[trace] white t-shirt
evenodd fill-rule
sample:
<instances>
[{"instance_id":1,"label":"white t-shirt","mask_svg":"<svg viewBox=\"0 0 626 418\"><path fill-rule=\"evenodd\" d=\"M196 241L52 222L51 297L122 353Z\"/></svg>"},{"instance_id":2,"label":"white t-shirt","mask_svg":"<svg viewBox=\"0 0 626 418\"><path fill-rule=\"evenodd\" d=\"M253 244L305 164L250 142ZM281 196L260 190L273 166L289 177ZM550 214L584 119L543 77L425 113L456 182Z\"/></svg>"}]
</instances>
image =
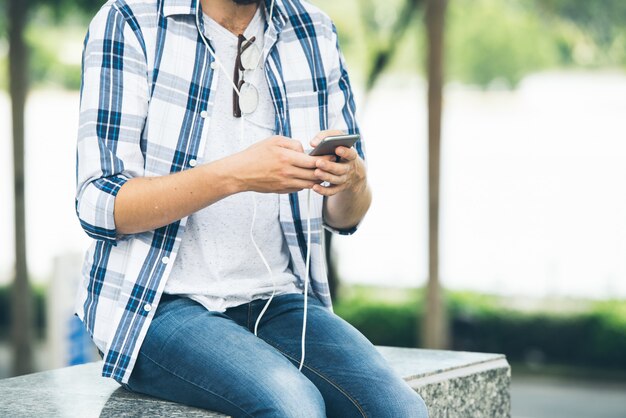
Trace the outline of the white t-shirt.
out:
<instances>
[{"instance_id":1,"label":"white t-shirt","mask_svg":"<svg viewBox=\"0 0 626 418\"><path fill-rule=\"evenodd\" d=\"M250 235L254 208L252 191L233 195L219 201L189 216L180 249L165 287L165 293L184 295L200 303L209 310L222 312L229 308L260 298L270 298L274 283L253 244ZM259 102L256 110L243 118L243 143L240 143L241 118L233 117L232 77L237 51L238 37L205 15L204 20L206 36L210 38L217 55L229 76L217 67L214 73L215 81L214 101L204 161L208 163L236 153L257 142L273 135L275 118L274 109L266 80L263 59L256 70L245 71L244 79L254 85L259 93ZM279 195L273 194L253 193L256 200L256 213L253 232L255 240L271 268L276 284L276 295L288 293L303 293L296 285L297 279L289 267L290 259L288 248L279 221ZM244 33L247 40L256 35L255 43L261 52L263 48L265 21L263 11L260 7Z\"/></svg>"}]
</instances>

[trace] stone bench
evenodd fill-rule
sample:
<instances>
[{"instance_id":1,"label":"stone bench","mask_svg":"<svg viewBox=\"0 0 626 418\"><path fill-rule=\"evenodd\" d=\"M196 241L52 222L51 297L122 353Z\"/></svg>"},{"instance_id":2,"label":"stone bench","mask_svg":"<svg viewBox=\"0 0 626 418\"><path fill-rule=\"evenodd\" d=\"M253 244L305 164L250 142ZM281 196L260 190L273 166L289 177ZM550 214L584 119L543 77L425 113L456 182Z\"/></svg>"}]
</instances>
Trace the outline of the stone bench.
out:
<instances>
[{"instance_id":1,"label":"stone bench","mask_svg":"<svg viewBox=\"0 0 626 418\"><path fill-rule=\"evenodd\" d=\"M100 376L101 362L87 364L0 380L0 417L134 417L226 417L224 415L127 392L114 381ZM401 374L410 386L422 396L428 406L431 418L447 417L488 418L510 417L510 367L503 355L494 354L384 347L377 347L393 368Z\"/></svg>"}]
</instances>

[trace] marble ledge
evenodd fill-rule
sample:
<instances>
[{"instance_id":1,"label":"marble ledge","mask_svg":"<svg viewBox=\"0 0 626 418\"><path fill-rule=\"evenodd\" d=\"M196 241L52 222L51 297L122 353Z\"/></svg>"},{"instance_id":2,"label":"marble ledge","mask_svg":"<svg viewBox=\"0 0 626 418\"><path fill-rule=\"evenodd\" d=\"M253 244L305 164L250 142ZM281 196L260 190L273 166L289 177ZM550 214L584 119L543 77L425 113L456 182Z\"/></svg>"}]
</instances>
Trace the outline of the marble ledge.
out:
<instances>
[{"instance_id":1,"label":"marble ledge","mask_svg":"<svg viewBox=\"0 0 626 418\"><path fill-rule=\"evenodd\" d=\"M0 380L0 416L15 417L140 417L145 416L222 418L226 415L169 402L129 392L123 389L114 381L100 376L102 362L88 364ZM424 399L429 409L430 418L510 418L510 368L504 356L499 354L416 349L379 346L377 348L390 364Z\"/></svg>"}]
</instances>

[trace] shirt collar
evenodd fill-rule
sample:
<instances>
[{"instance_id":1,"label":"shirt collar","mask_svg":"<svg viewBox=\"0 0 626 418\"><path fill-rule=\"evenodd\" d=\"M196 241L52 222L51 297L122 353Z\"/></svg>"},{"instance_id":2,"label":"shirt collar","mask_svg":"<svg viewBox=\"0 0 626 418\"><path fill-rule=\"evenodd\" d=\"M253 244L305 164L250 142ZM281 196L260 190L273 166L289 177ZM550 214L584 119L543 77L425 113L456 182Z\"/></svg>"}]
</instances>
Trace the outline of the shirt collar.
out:
<instances>
[{"instance_id":1,"label":"shirt collar","mask_svg":"<svg viewBox=\"0 0 626 418\"><path fill-rule=\"evenodd\" d=\"M165 18L177 15L196 15L196 0L162 0L163 4L163 14ZM272 21L272 23L277 33L280 33L287 20L286 15L284 11L283 0L275 0ZM266 13L268 17L272 0L263 0Z\"/></svg>"}]
</instances>

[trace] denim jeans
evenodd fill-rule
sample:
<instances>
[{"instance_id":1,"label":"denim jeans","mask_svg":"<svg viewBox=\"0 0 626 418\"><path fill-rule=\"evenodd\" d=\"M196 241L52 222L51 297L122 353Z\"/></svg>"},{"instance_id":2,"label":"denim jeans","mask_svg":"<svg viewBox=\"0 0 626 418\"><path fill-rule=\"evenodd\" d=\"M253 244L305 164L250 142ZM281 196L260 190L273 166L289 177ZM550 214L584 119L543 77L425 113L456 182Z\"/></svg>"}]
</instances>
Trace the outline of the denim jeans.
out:
<instances>
[{"instance_id":1,"label":"denim jeans","mask_svg":"<svg viewBox=\"0 0 626 418\"><path fill-rule=\"evenodd\" d=\"M323 417L424 418L429 416L422 398L392 369L368 339L352 326L323 306L317 298L308 296L308 305L305 359L302 371L298 370L301 354L301 337L304 302L302 294L276 295L259 323L258 336L254 336L254 324L267 299L260 299L228 309L223 313L210 311L188 298L164 294L144 341L126 389L172 401L224 413L234 417L295 417L310 418Z\"/></svg>"}]
</instances>

